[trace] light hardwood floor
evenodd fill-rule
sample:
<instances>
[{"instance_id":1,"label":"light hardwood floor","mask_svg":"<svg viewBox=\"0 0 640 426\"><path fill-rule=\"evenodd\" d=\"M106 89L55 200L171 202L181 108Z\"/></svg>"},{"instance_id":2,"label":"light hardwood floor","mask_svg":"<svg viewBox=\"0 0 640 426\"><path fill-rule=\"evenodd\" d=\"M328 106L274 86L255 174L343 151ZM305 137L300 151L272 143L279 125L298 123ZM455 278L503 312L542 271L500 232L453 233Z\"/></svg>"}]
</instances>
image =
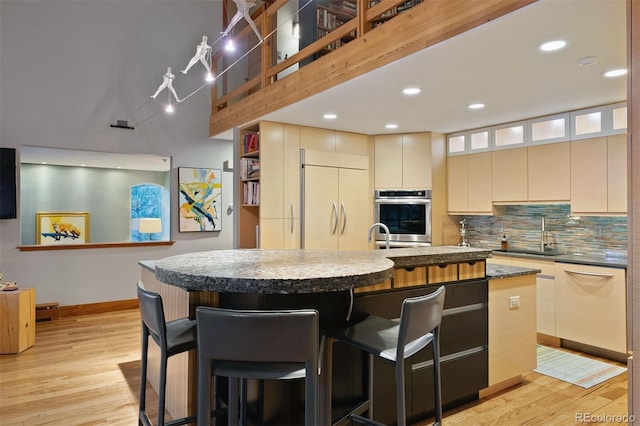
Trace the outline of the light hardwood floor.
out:
<instances>
[{"instance_id":1,"label":"light hardwood floor","mask_svg":"<svg viewBox=\"0 0 640 426\"><path fill-rule=\"evenodd\" d=\"M36 323L36 345L19 355L0 355L0 426L26 425L124 425L131 426L137 424L137 416L140 358L140 321L137 309L118 312L62 318L56 321ZM559 425L580 424L576 420L577 413L611 416L605 421L588 424L627 424L623 421L615 422L613 416L624 416L627 411L627 375L620 375L600 385L585 389L532 372L525 375L524 384L445 413L444 425ZM150 390L147 404L153 414L157 402L154 392ZM430 425L430 418L418 425Z\"/></svg>"}]
</instances>

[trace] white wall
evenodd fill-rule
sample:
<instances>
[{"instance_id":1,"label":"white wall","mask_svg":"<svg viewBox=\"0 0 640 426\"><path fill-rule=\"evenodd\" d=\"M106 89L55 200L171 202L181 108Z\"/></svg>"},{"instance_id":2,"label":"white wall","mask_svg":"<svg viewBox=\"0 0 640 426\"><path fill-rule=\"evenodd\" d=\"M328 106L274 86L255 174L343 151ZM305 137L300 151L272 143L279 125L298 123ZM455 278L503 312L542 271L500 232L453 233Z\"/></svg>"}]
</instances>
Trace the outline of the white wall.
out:
<instances>
[{"instance_id":1,"label":"white wall","mask_svg":"<svg viewBox=\"0 0 640 426\"><path fill-rule=\"evenodd\" d=\"M205 167L222 169L224 160L233 161L233 142L211 140L208 136L210 93L205 88L177 107L173 117L162 114L166 91L155 100L149 99L162 81L162 76L169 65L176 76L174 87L181 98L203 85L204 68L198 63L185 75L181 74L204 34L212 42L222 30L220 1L198 0L1 0L0 8L0 146L18 148L22 145L30 145L124 153L144 153L172 156L171 190L173 246L43 251L19 251L21 222L17 219L0 219L0 268L6 280L16 281L20 287L35 287L38 303L56 301L63 305L70 305L136 298L135 285L140 275L137 262L195 251L231 248L233 244L233 217L226 209L233 200L233 177L231 172L223 172L223 231L214 233L179 233L177 215L177 167ZM113 129L109 125L125 118L136 130Z\"/></svg>"}]
</instances>

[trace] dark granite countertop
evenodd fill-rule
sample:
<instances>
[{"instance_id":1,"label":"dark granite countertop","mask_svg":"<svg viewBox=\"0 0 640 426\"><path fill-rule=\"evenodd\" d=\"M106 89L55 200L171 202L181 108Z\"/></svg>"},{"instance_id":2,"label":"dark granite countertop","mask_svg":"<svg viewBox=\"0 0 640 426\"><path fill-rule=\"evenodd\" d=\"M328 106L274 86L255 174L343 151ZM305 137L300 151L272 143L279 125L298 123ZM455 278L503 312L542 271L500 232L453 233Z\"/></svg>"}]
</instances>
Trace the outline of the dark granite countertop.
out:
<instances>
[{"instance_id":1,"label":"dark granite countertop","mask_svg":"<svg viewBox=\"0 0 640 426\"><path fill-rule=\"evenodd\" d=\"M157 280L193 291L208 291L286 294L337 291L380 283L390 277L393 268L402 268L482 260L491 257L491 250L451 246L435 246L384 250L357 251L345 252L318 250L264 250L256 249L234 250L221 250L183 254L155 261L140 261L141 266L155 271Z\"/></svg>"},{"instance_id":2,"label":"dark granite countertop","mask_svg":"<svg viewBox=\"0 0 640 426\"><path fill-rule=\"evenodd\" d=\"M493 254L497 256L505 256L525 258L541 260L547 260L556 262L597 266L623 268L627 268L627 256L612 253L603 253L602 255L571 253L562 253L551 255L544 255L532 253L524 253L516 251L508 251L494 250Z\"/></svg>"},{"instance_id":3,"label":"dark granite countertop","mask_svg":"<svg viewBox=\"0 0 640 426\"><path fill-rule=\"evenodd\" d=\"M540 269L524 267L506 265L494 264L486 264L486 274L488 279L491 280L506 278L524 275L535 274L542 272Z\"/></svg>"}]
</instances>

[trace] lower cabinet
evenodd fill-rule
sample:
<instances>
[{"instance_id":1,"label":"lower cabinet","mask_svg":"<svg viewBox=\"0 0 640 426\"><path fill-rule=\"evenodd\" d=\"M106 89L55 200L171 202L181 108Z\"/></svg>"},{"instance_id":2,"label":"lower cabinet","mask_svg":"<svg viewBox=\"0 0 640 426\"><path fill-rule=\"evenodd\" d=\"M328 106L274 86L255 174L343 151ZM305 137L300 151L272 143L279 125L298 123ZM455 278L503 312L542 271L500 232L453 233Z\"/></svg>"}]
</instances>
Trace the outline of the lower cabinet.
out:
<instances>
[{"instance_id":1,"label":"lower cabinet","mask_svg":"<svg viewBox=\"0 0 640 426\"><path fill-rule=\"evenodd\" d=\"M625 269L561 263L555 263L556 293L556 333L558 337L580 343L621 353L626 353L627 349L626 332L626 278Z\"/></svg>"},{"instance_id":2,"label":"lower cabinet","mask_svg":"<svg viewBox=\"0 0 640 426\"><path fill-rule=\"evenodd\" d=\"M478 398L478 391L488 386L488 285L486 280L446 284L445 309L441 326L441 374L443 403L445 407L452 407ZM434 407L433 394L433 364L431 346L405 361L406 400L408 417L415 419L422 418L432 415ZM374 419L385 424L394 423L396 418L394 365L379 359L374 359ZM398 318L402 302L405 298L428 294L436 290L439 285L430 285L417 289L358 296L355 300L355 310L356 314L365 312L389 318Z\"/></svg>"}]
</instances>

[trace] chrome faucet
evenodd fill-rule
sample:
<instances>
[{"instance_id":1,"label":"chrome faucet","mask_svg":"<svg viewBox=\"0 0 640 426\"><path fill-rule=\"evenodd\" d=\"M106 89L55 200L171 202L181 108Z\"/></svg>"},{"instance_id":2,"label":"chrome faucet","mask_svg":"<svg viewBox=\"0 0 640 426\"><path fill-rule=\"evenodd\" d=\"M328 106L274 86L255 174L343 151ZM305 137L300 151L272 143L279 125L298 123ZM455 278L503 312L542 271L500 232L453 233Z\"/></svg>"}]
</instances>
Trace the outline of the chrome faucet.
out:
<instances>
[{"instance_id":1,"label":"chrome faucet","mask_svg":"<svg viewBox=\"0 0 640 426\"><path fill-rule=\"evenodd\" d=\"M388 251L389 247L389 243L390 233L388 226L383 223L375 223L369 228L368 235L368 242L370 243L372 239L372 235L373 231L376 227L378 227L382 228L385 232L385 247Z\"/></svg>"},{"instance_id":2,"label":"chrome faucet","mask_svg":"<svg viewBox=\"0 0 640 426\"><path fill-rule=\"evenodd\" d=\"M546 231L545 226L545 217L541 215L541 225L540 232L541 230L540 248L540 252L545 252L550 244L545 242L545 235Z\"/></svg>"}]
</instances>

